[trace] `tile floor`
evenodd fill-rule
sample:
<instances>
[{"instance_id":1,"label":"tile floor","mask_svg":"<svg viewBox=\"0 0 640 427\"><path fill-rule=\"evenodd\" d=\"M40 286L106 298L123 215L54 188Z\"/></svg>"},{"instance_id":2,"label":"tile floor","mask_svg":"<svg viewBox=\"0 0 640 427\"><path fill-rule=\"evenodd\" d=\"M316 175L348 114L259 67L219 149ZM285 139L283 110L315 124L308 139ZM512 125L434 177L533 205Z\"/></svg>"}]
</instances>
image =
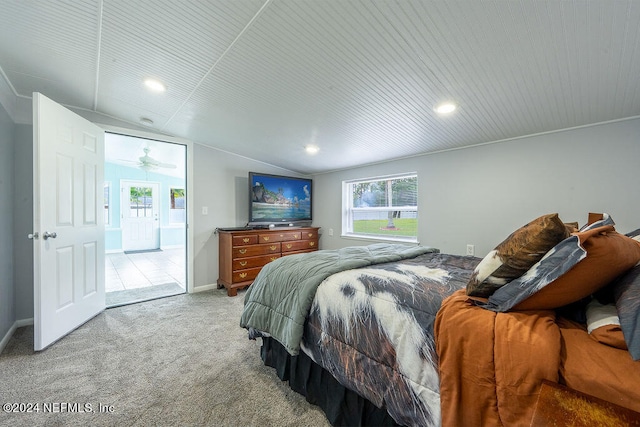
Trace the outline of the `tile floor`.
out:
<instances>
[{"instance_id":1,"label":"tile floor","mask_svg":"<svg viewBox=\"0 0 640 427\"><path fill-rule=\"evenodd\" d=\"M117 253L105 255L105 287L107 292L135 289L170 283L176 283L184 288L186 281L185 259L186 255L184 248L167 249L157 252L150 252L131 254Z\"/></svg>"}]
</instances>

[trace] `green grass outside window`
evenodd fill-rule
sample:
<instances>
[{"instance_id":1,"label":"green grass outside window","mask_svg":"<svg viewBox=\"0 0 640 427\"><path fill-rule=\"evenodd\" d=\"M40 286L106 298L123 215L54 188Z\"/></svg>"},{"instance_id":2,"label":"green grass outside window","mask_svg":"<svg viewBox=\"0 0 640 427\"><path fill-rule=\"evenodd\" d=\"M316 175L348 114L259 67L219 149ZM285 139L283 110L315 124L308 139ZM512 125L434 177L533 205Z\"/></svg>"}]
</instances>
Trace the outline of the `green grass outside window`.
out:
<instances>
[{"instance_id":1,"label":"green grass outside window","mask_svg":"<svg viewBox=\"0 0 640 427\"><path fill-rule=\"evenodd\" d=\"M353 233L358 234L362 234L386 236L402 236L417 237L417 218L398 218L393 220L396 229L387 230L388 221L387 219L377 220L353 220Z\"/></svg>"}]
</instances>

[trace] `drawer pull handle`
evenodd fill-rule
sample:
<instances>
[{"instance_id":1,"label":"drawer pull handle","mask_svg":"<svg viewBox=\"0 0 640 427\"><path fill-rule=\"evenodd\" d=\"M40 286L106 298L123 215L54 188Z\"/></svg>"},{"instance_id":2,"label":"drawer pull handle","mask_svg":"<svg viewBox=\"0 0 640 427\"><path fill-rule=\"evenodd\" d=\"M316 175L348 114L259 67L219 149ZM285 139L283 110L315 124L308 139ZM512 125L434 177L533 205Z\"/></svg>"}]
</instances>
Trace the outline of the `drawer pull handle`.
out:
<instances>
[{"instance_id":1,"label":"drawer pull handle","mask_svg":"<svg viewBox=\"0 0 640 427\"><path fill-rule=\"evenodd\" d=\"M309 242L310 247L311 246L314 246L315 244L315 242Z\"/></svg>"},{"instance_id":2,"label":"drawer pull handle","mask_svg":"<svg viewBox=\"0 0 640 427\"><path fill-rule=\"evenodd\" d=\"M245 249L240 249L239 252L241 254L246 254L247 250Z\"/></svg>"},{"instance_id":3,"label":"drawer pull handle","mask_svg":"<svg viewBox=\"0 0 640 427\"><path fill-rule=\"evenodd\" d=\"M246 243L247 243L251 240L248 238L243 238L243 242Z\"/></svg>"},{"instance_id":4,"label":"drawer pull handle","mask_svg":"<svg viewBox=\"0 0 640 427\"><path fill-rule=\"evenodd\" d=\"M239 264L244 267L245 266L247 265L247 262L245 261L241 261Z\"/></svg>"},{"instance_id":5,"label":"drawer pull handle","mask_svg":"<svg viewBox=\"0 0 640 427\"><path fill-rule=\"evenodd\" d=\"M273 245L274 246L270 246L270 250L273 251L275 251L277 248L277 246Z\"/></svg>"},{"instance_id":6,"label":"drawer pull handle","mask_svg":"<svg viewBox=\"0 0 640 427\"><path fill-rule=\"evenodd\" d=\"M247 275L247 273L241 273L239 274L240 278L245 278Z\"/></svg>"},{"instance_id":7,"label":"drawer pull handle","mask_svg":"<svg viewBox=\"0 0 640 427\"><path fill-rule=\"evenodd\" d=\"M286 244L287 249L289 249L293 246L291 244Z\"/></svg>"},{"instance_id":8,"label":"drawer pull handle","mask_svg":"<svg viewBox=\"0 0 640 427\"><path fill-rule=\"evenodd\" d=\"M272 257L271 256L270 260L273 261L277 259L279 257L274 257L276 256Z\"/></svg>"},{"instance_id":9,"label":"drawer pull handle","mask_svg":"<svg viewBox=\"0 0 640 427\"><path fill-rule=\"evenodd\" d=\"M284 238L284 234L280 234L280 238Z\"/></svg>"},{"instance_id":10,"label":"drawer pull handle","mask_svg":"<svg viewBox=\"0 0 640 427\"><path fill-rule=\"evenodd\" d=\"M263 236L263 240L265 241L269 241L269 236Z\"/></svg>"}]
</instances>

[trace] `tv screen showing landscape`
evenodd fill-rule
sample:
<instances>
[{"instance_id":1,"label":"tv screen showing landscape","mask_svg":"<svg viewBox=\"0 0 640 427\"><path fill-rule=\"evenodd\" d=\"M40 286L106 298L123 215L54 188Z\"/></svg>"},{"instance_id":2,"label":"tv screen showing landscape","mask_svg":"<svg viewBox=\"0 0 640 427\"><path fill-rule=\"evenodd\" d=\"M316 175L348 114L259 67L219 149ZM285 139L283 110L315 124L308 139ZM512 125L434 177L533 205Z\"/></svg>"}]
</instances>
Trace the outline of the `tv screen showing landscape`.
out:
<instances>
[{"instance_id":1,"label":"tv screen showing landscape","mask_svg":"<svg viewBox=\"0 0 640 427\"><path fill-rule=\"evenodd\" d=\"M255 224L284 223L293 223L310 222L312 218L312 207L311 203L312 193L312 179L255 173L251 172L249 176L250 198L250 214L249 223Z\"/></svg>"}]
</instances>

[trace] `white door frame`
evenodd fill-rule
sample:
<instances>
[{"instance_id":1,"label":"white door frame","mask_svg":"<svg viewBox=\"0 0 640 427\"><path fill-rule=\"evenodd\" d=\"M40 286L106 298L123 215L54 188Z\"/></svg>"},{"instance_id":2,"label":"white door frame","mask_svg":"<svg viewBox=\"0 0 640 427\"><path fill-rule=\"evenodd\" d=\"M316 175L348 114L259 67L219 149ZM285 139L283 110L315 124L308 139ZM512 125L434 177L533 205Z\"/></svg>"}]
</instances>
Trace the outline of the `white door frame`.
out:
<instances>
[{"instance_id":1,"label":"white door frame","mask_svg":"<svg viewBox=\"0 0 640 427\"><path fill-rule=\"evenodd\" d=\"M182 145L186 147L186 154L187 158L186 167L186 188L187 196L186 207L187 211L186 228L186 260L187 264L186 268L187 292L191 293L194 292L194 258L195 250L193 225L194 221L193 162L193 158L194 144L190 141L183 139L152 133L145 131L133 130L105 124L98 124L107 132L116 133L126 135Z\"/></svg>"}]
</instances>

